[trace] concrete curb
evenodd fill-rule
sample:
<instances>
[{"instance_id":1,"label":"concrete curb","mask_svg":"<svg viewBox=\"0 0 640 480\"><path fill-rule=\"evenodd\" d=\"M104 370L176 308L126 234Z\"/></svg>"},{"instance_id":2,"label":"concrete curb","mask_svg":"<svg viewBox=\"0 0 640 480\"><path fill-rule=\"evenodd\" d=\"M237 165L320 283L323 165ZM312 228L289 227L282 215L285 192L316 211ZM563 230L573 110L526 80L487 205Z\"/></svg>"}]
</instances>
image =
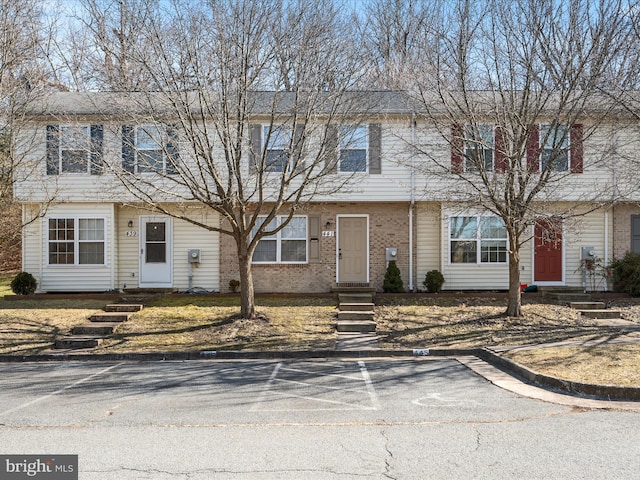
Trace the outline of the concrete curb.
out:
<instances>
[{"instance_id":1,"label":"concrete curb","mask_svg":"<svg viewBox=\"0 0 640 480\"><path fill-rule=\"evenodd\" d=\"M615 401L640 401L640 388L636 387L626 387L606 385L588 384L570 381L547 375L538 373L520 364L502 356L487 348L482 348L477 351L475 355L481 359L527 382L544 388L575 395L579 395Z\"/></svg>"},{"instance_id":2,"label":"concrete curb","mask_svg":"<svg viewBox=\"0 0 640 480\"><path fill-rule=\"evenodd\" d=\"M569 381L535 372L520 364L504 357L487 348L475 348L471 349L419 349L391 350L387 349L334 351L330 350L302 351L200 351L110 354L75 353L60 353L29 355L0 355L0 363L71 361L174 361L197 360L264 360L287 359L337 358L364 358L451 357L474 356L528 383L542 388L573 395L587 396L596 399L602 399L614 401L640 401L640 388L589 384Z\"/></svg>"}]
</instances>

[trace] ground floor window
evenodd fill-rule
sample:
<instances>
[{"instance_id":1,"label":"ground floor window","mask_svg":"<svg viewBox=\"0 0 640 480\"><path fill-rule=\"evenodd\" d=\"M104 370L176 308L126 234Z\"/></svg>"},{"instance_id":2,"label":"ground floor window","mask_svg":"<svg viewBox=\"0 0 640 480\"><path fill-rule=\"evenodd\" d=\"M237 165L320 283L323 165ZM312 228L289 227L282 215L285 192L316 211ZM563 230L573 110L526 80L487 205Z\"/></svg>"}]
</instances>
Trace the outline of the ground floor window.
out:
<instances>
[{"instance_id":1,"label":"ground floor window","mask_svg":"<svg viewBox=\"0 0 640 480\"><path fill-rule=\"evenodd\" d=\"M252 258L253 263L307 263L307 217L303 216L294 216L288 224L283 229L272 235L262 238L258 244ZM274 230L284 222L287 217L276 217L266 227L267 231ZM259 225L253 229L252 235L256 235ZM259 217L258 222L264 222L266 217Z\"/></svg>"},{"instance_id":2,"label":"ground floor window","mask_svg":"<svg viewBox=\"0 0 640 480\"><path fill-rule=\"evenodd\" d=\"M71 218L48 218L48 261L50 265L105 265L105 218L81 218L73 217Z\"/></svg>"},{"instance_id":3,"label":"ground floor window","mask_svg":"<svg viewBox=\"0 0 640 480\"><path fill-rule=\"evenodd\" d=\"M503 220L495 216L454 216L450 217L449 226L450 263L472 263L491 264L507 262L507 234Z\"/></svg>"}]
</instances>

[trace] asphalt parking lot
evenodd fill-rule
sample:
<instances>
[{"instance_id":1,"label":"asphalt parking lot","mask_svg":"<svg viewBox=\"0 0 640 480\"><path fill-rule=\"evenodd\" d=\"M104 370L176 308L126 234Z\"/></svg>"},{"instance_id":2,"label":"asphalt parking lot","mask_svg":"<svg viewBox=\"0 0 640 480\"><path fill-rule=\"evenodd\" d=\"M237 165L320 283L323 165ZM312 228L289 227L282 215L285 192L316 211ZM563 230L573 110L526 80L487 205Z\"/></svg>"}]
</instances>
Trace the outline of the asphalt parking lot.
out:
<instances>
[{"instance_id":1,"label":"asphalt parking lot","mask_svg":"<svg viewBox=\"0 0 640 480\"><path fill-rule=\"evenodd\" d=\"M78 454L81 479L345 478L635 478L638 463L627 447L640 441L640 414L629 412L585 409L539 401L498 388L455 359L395 359L144 362L72 362L0 364L0 442L5 454Z\"/></svg>"}]
</instances>

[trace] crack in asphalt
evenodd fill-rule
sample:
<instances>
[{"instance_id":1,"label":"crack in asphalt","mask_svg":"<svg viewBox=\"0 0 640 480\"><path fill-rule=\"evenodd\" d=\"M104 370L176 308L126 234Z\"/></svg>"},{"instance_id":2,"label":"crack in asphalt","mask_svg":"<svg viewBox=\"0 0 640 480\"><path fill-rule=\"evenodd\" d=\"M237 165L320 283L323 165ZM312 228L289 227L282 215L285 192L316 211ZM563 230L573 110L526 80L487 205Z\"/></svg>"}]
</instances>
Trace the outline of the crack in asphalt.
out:
<instances>
[{"instance_id":1,"label":"crack in asphalt","mask_svg":"<svg viewBox=\"0 0 640 480\"><path fill-rule=\"evenodd\" d=\"M380 433L384 440L384 448L386 454L384 460L385 466L385 470L383 474L384 478L395 480L396 477L391 476L391 461L394 457L393 453L390 448L390 441L385 430L381 429Z\"/></svg>"}]
</instances>

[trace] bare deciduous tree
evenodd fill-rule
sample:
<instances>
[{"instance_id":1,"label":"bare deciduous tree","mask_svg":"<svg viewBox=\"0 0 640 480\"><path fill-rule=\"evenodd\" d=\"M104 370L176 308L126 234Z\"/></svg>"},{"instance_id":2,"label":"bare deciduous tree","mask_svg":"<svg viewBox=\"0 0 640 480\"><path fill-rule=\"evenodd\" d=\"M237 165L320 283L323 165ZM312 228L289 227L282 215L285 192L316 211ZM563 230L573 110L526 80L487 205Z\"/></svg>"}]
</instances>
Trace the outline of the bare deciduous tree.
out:
<instances>
[{"instance_id":1,"label":"bare deciduous tree","mask_svg":"<svg viewBox=\"0 0 640 480\"><path fill-rule=\"evenodd\" d=\"M24 160L25 144L20 157L15 146L15 140L24 129L24 115L30 101L41 96L47 87L46 78L44 72L45 46L43 26L41 19L43 14L40 2L29 0L17 2L9 0L0 0L0 213L3 219L0 231L0 267L5 266L17 267L19 263L19 246L22 220L19 206L14 203L13 190L15 184L30 175L30 167ZM4 258L5 251L9 260L6 264Z\"/></svg>"},{"instance_id":2,"label":"bare deciduous tree","mask_svg":"<svg viewBox=\"0 0 640 480\"><path fill-rule=\"evenodd\" d=\"M468 206L477 206L501 218L508 235L509 297L506 315L521 316L520 272L521 246L531 239L533 225L545 218L549 224L580 213L571 206L562 210L558 201L565 199L597 208L602 205L610 184L579 173L601 169L607 172L608 147L603 144L598 152L582 157L582 143L597 133L612 104L600 92L606 80L616 74L610 70L625 67L629 31L627 17L629 3L617 0L603 1L550 2L534 0L488 0L481 2L462 0L442 12L437 33L423 35L421 57L425 65L424 74L416 79L415 95L420 105L419 123L437 129L440 138L452 153L449 158L431 144L416 145L429 161L422 163L423 172L450 190L440 192L440 199ZM438 187L428 183L432 196ZM554 201L554 210L548 209L547 201Z\"/></svg>"},{"instance_id":3,"label":"bare deciduous tree","mask_svg":"<svg viewBox=\"0 0 640 480\"><path fill-rule=\"evenodd\" d=\"M322 12L313 0L283 3L276 1L212 0L205 5L175 2L171 15L156 18L144 28L145 52L134 52L133 57L157 87L157 91L133 94L124 98L123 110L134 125L148 125L146 134L164 138L166 164L127 166L113 169L139 205L232 237L236 245L240 277L241 315L247 319L255 315L252 258L260 240L285 228L299 209L315 195L334 193L352 181L349 175L335 175L338 132L343 121L355 127L372 101L347 91L359 69L355 59L344 54L350 46L337 31L337 17L329 0L322 2ZM220 225L207 224L183 207L195 203L206 206L221 217ZM153 177L139 174L145 168L157 172Z\"/></svg>"},{"instance_id":4,"label":"bare deciduous tree","mask_svg":"<svg viewBox=\"0 0 640 480\"><path fill-rule=\"evenodd\" d=\"M368 88L403 90L409 88L413 70L425 67L421 56L424 37L434 34L434 22L439 16L442 5L438 0L423 1L419 0L373 0L366 3L360 19L362 40L362 49L368 60L366 77L362 80Z\"/></svg>"}]
</instances>

